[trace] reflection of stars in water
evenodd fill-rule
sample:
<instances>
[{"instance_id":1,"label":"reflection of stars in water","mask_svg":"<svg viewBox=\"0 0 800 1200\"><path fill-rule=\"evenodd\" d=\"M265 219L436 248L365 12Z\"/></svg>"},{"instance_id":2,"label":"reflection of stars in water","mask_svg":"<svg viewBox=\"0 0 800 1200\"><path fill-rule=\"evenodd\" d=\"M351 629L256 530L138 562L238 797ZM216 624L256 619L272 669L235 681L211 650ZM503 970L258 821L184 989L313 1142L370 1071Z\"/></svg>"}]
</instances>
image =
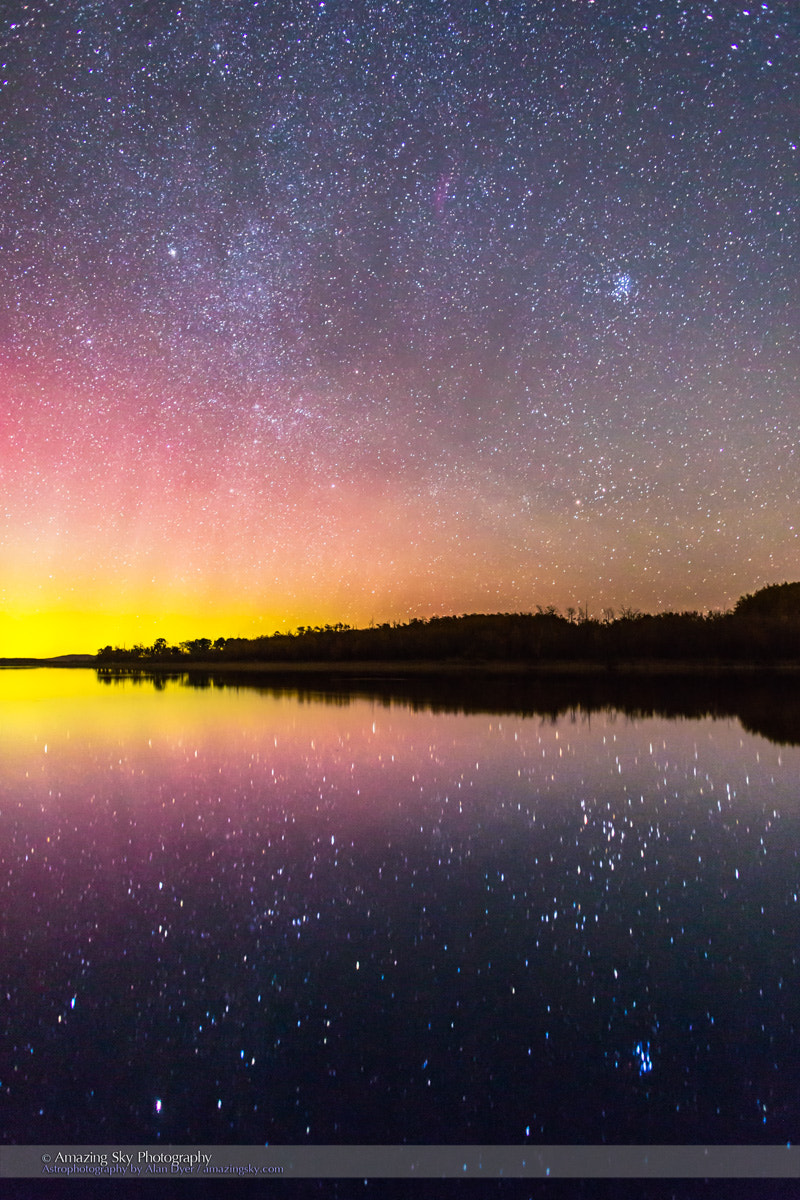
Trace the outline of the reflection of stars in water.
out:
<instances>
[{"instance_id":1,"label":"reflection of stars in water","mask_svg":"<svg viewBox=\"0 0 800 1200\"><path fill-rule=\"evenodd\" d=\"M653 1067L650 1051L650 1044L648 1040L647 1042L637 1042L634 1048L634 1057L638 1062L640 1075L648 1074L652 1071Z\"/></svg>"},{"instance_id":2,"label":"reflection of stars in water","mask_svg":"<svg viewBox=\"0 0 800 1200\"><path fill-rule=\"evenodd\" d=\"M251 712L237 691L217 696L198 688L205 725L159 731L121 756L116 739L94 746L84 779L58 808L50 795L54 776L40 776L28 820L0 813L15 866L38 890L15 899L9 929L21 928L18 974L28 971L29 1005L11 1005L11 1027L36 1113L48 1095L47 1120L90 1122L104 1103L118 1124L145 1140L242 1135L279 1140L419 1137L456 1117L461 1136L491 1139L512 1127L541 1142L563 1136L562 1116L550 1098L551 1081L569 1098L583 1094L587 1061L598 1086L621 1098L615 1116L598 1105L566 1105L571 1133L594 1140L610 1128L631 1139L655 1127L678 1140L702 1113L719 1136L741 1128L742 1093L726 1087L729 1035L742 1029L742 1061L758 1062L765 1035L775 1039L770 1061L791 1062L790 928L796 919L793 862L797 756L753 741L729 722L618 721L609 713L545 724L514 716L377 711L370 700L299 716L296 705L255 694ZM28 966L36 930L53 929L52 985L80 1001L74 1013L55 1013ZM124 1070L138 1087L120 1090L118 1073L104 1073L106 1036L123 1026L139 1031ZM789 886L782 896L745 867L768 859ZM373 1077L374 1115L340 1101ZM765 937L774 939L768 964L751 975L751 948ZM142 784L141 807L120 811L117 799L130 780ZM385 1028L399 1029L410 1054L381 1051ZM702 1056L725 1076L688 1077L682 1069ZM75 1087L95 1096L91 1112L64 1103ZM89 1030L94 1042L73 1068L67 1051ZM758 1078L744 1098L779 1111ZM513 1064L521 1085L510 1094L499 1064ZM19 1129L29 1120L24 1092L14 1099ZM278 1077L292 1103L271 1108ZM111 1001L105 988L112 964L119 985ZM64 778L77 778L77 759L64 758ZM403 1112L403 1128L388 1125L386 1113ZM158 1084L150 1049L159 1040ZM47 875L31 875L45 852ZM772 1090L792 1086L787 1070ZM687 1112L686 1086L697 1090Z\"/></svg>"}]
</instances>

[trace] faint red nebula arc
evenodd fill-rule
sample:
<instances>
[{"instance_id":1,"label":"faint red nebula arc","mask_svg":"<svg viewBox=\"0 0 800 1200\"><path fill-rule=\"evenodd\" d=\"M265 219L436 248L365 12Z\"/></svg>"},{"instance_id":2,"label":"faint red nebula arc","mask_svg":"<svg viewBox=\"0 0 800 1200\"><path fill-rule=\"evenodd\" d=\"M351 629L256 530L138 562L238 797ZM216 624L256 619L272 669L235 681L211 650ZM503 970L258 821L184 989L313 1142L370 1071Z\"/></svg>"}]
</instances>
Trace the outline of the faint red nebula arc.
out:
<instances>
[{"instance_id":1,"label":"faint red nebula arc","mask_svg":"<svg viewBox=\"0 0 800 1200\"><path fill-rule=\"evenodd\" d=\"M442 173L439 178L436 189L434 201L434 208L437 216L442 216L444 212L446 202L453 178L453 172Z\"/></svg>"}]
</instances>

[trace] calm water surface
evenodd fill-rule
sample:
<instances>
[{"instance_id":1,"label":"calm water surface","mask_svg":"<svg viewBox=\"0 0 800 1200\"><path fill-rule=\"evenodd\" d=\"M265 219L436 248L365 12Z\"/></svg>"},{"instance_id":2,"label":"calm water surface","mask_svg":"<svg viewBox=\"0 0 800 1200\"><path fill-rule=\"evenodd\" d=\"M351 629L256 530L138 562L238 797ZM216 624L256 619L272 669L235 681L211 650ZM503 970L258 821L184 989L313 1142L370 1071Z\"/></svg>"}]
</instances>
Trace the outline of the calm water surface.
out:
<instances>
[{"instance_id":1,"label":"calm water surface","mask_svg":"<svg viewBox=\"0 0 800 1200\"><path fill-rule=\"evenodd\" d=\"M432 711L370 698L310 698L264 690L98 681L93 671L0 671L0 883L3 898L0 1081L5 1139L20 1142L504 1142L778 1142L795 1139L798 1122L800 751L745 731L736 719L631 718L614 711L542 716Z\"/></svg>"}]
</instances>

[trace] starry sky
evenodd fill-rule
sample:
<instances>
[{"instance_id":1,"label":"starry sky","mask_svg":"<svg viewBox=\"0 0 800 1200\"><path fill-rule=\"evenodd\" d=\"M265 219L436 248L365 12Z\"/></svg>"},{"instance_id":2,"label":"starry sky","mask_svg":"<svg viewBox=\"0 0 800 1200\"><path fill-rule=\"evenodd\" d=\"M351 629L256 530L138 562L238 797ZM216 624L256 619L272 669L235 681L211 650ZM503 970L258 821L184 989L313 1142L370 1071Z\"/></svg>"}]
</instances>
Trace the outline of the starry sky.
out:
<instances>
[{"instance_id":1,"label":"starry sky","mask_svg":"<svg viewBox=\"0 0 800 1200\"><path fill-rule=\"evenodd\" d=\"M89 652L106 643L244 635L340 620L356 624L448 613L562 607L719 608L761 585L800 577L797 198L800 11L793 4L681 0L96 0L6 0L0 6L0 654Z\"/></svg>"}]
</instances>

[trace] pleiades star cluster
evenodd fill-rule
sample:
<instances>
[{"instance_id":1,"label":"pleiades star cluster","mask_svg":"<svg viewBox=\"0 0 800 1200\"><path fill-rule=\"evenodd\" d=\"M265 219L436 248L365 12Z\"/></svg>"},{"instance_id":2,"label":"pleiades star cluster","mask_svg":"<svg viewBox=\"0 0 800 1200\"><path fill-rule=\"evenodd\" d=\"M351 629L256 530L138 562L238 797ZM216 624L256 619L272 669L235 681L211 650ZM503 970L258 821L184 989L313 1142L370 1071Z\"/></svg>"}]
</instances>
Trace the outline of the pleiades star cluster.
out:
<instances>
[{"instance_id":1,"label":"pleiades star cluster","mask_svg":"<svg viewBox=\"0 0 800 1200\"><path fill-rule=\"evenodd\" d=\"M437 613L631 605L644 609L728 607L743 591L798 576L798 121L800 12L793 4L611 0L498 2L187 0L183 2L11 2L0 11L0 338L3 542L0 553L2 653L90 651L107 642L254 634L325 621L400 620Z\"/></svg>"}]
</instances>

